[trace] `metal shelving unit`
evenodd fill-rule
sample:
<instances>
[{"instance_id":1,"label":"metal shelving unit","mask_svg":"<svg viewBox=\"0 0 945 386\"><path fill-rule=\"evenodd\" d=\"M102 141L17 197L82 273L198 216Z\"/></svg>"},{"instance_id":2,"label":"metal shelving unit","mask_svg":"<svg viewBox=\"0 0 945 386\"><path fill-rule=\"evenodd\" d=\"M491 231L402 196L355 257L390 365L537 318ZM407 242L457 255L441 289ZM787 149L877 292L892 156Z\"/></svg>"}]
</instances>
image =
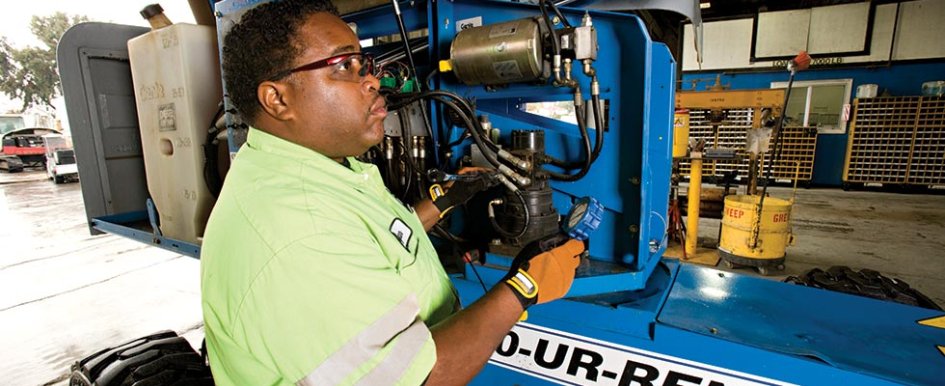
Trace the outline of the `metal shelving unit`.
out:
<instances>
[{"instance_id":1,"label":"metal shelving unit","mask_svg":"<svg viewBox=\"0 0 945 386\"><path fill-rule=\"evenodd\" d=\"M945 185L945 98L924 98L920 104L916 127L916 131L911 160L907 183L918 185L940 186Z\"/></svg>"},{"instance_id":2,"label":"metal shelving unit","mask_svg":"<svg viewBox=\"0 0 945 386\"><path fill-rule=\"evenodd\" d=\"M690 139L706 139L707 148L724 148L735 149L738 159L731 161L705 161L703 165L703 177L715 176L720 177L726 172L735 170L740 178L745 179L748 173L748 154L744 150L748 130L751 128L753 109L738 109L728 110L726 123L719 126L717 134L708 121L709 110L690 109ZM798 163L800 163L800 171L797 178L800 182L808 182L812 179L817 133L815 128L792 126L783 128L782 139L783 148L781 160L775 164L772 176L775 180L795 180ZM680 167L683 174L689 175L689 161L682 161Z\"/></svg>"},{"instance_id":3,"label":"metal shelving unit","mask_svg":"<svg viewBox=\"0 0 945 386\"><path fill-rule=\"evenodd\" d=\"M945 98L912 96L859 99L854 100L853 115L843 176L844 183L898 185L945 186Z\"/></svg>"}]
</instances>

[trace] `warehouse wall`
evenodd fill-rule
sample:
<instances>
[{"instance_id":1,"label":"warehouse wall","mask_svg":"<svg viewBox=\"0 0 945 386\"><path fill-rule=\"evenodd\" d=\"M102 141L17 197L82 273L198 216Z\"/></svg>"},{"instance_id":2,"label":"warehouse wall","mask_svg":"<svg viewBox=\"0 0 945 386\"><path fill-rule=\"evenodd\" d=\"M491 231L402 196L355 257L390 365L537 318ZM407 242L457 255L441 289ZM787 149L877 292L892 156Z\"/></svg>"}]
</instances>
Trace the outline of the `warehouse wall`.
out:
<instances>
[{"instance_id":1,"label":"warehouse wall","mask_svg":"<svg viewBox=\"0 0 945 386\"><path fill-rule=\"evenodd\" d=\"M853 79L853 95L860 84L878 84L880 94L886 91L895 96L920 95L922 82L934 80L945 80L945 61L921 63L895 63L891 66L879 65L825 69L814 69L798 73L795 80ZM846 134L820 134L818 138L812 182L817 185L838 186L842 183L842 175L848 137ZM788 74L785 70L773 72L746 72L742 73L706 72L684 73L682 77L681 90L692 90L694 80L698 91L705 89L706 85L714 82L716 74L721 74L721 83L730 85L732 89L769 89L771 82L787 81Z\"/></svg>"}]
</instances>

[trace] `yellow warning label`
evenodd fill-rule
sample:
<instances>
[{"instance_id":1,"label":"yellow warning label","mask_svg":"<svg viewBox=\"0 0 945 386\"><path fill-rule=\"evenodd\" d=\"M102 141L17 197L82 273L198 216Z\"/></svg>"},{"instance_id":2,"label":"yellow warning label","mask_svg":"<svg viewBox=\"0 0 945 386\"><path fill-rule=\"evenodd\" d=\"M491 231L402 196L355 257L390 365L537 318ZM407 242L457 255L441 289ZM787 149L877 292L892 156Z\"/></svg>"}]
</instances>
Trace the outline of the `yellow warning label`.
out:
<instances>
[{"instance_id":1,"label":"yellow warning label","mask_svg":"<svg viewBox=\"0 0 945 386\"><path fill-rule=\"evenodd\" d=\"M937 346L937 347L942 354L943 355L945 355L945 346Z\"/></svg>"},{"instance_id":2,"label":"yellow warning label","mask_svg":"<svg viewBox=\"0 0 945 386\"><path fill-rule=\"evenodd\" d=\"M933 327L945 329L945 315L936 317L920 320L918 322L919 324Z\"/></svg>"}]
</instances>

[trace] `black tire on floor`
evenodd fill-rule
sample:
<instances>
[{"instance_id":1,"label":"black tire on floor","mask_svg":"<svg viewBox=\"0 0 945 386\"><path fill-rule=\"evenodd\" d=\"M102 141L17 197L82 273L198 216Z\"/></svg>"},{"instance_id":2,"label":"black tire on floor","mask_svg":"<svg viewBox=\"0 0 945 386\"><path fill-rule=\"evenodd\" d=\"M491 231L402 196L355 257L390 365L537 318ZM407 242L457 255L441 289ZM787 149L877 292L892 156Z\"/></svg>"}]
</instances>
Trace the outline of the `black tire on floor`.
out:
<instances>
[{"instance_id":1,"label":"black tire on floor","mask_svg":"<svg viewBox=\"0 0 945 386\"><path fill-rule=\"evenodd\" d=\"M162 331L115 347L102 350L73 364L69 386L123 386L127 385L178 386L210 386L214 385L210 371L204 360L190 345L185 339L170 331Z\"/></svg>"},{"instance_id":2,"label":"black tire on floor","mask_svg":"<svg viewBox=\"0 0 945 386\"><path fill-rule=\"evenodd\" d=\"M855 295L890 301L941 311L942 309L938 304L902 280L885 276L874 270L866 269L855 271L845 266L835 266L825 270L815 268L800 276L793 276L786 278L785 282Z\"/></svg>"}]
</instances>

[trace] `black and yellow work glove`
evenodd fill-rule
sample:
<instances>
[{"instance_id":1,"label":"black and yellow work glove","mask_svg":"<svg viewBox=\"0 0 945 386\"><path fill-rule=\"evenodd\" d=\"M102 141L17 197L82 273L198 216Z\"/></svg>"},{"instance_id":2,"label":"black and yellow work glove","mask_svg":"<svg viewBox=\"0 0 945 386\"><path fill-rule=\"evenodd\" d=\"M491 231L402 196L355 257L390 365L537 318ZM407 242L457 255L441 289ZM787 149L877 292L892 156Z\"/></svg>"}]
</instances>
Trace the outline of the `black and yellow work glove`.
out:
<instances>
[{"instance_id":1,"label":"black and yellow work glove","mask_svg":"<svg viewBox=\"0 0 945 386\"><path fill-rule=\"evenodd\" d=\"M576 269L580 262L580 258L585 250L584 242L571 239L567 235L560 234L535 241L527 245L516 257L508 274L502 281L511 288L525 310L532 305L544 303L561 298L567 293L573 282Z\"/></svg>"},{"instance_id":2,"label":"black and yellow work glove","mask_svg":"<svg viewBox=\"0 0 945 386\"><path fill-rule=\"evenodd\" d=\"M442 217L453 208L458 205L464 204L477 194L500 183L494 173L487 173L466 174L462 175L452 183L444 193L440 184L436 184L431 187L430 191L434 206L440 211Z\"/></svg>"}]
</instances>

